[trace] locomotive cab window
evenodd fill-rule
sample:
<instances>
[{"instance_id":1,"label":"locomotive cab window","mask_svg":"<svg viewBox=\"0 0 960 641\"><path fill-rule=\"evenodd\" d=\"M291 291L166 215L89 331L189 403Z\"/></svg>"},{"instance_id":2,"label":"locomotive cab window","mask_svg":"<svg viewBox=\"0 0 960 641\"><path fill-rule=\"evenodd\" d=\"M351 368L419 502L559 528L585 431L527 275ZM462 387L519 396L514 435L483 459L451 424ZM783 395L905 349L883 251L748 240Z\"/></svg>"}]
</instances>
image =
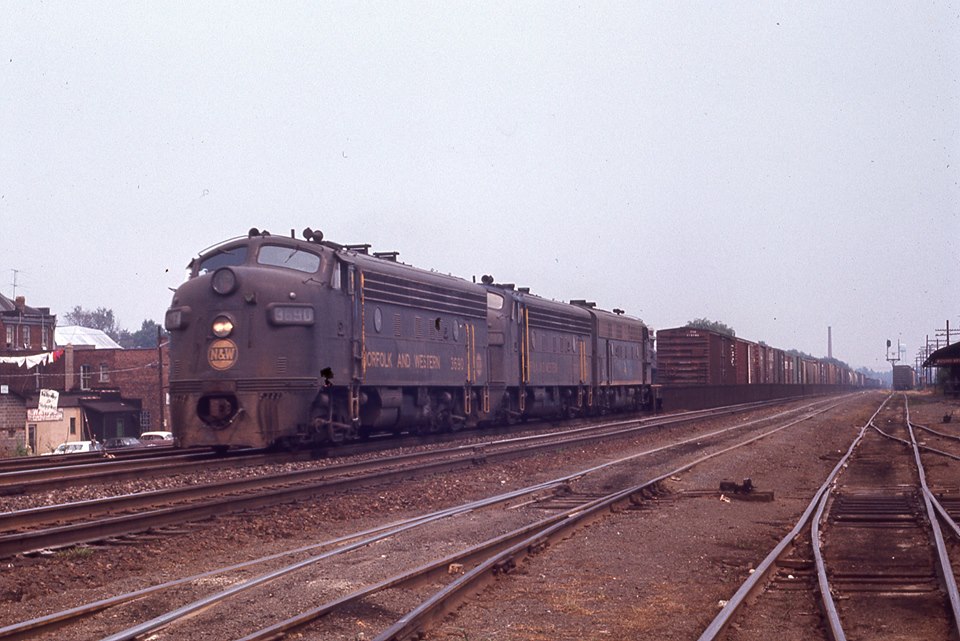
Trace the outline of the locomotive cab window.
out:
<instances>
[{"instance_id":1,"label":"locomotive cab window","mask_svg":"<svg viewBox=\"0 0 960 641\"><path fill-rule=\"evenodd\" d=\"M318 255L295 248L272 245L266 245L260 248L257 258L258 264L288 268L306 273L315 273L319 268L321 260Z\"/></svg>"},{"instance_id":2,"label":"locomotive cab window","mask_svg":"<svg viewBox=\"0 0 960 641\"><path fill-rule=\"evenodd\" d=\"M221 251L203 258L200 262L196 274L201 275L212 272L221 267L226 266L235 266L245 264L247 256L247 246L241 246L228 250Z\"/></svg>"},{"instance_id":3,"label":"locomotive cab window","mask_svg":"<svg viewBox=\"0 0 960 641\"><path fill-rule=\"evenodd\" d=\"M487 292L487 305L488 309L494 310L498 310L502 309L504 303L504 299L501 295L491 292Z\"/></svg>"}]
</instances>

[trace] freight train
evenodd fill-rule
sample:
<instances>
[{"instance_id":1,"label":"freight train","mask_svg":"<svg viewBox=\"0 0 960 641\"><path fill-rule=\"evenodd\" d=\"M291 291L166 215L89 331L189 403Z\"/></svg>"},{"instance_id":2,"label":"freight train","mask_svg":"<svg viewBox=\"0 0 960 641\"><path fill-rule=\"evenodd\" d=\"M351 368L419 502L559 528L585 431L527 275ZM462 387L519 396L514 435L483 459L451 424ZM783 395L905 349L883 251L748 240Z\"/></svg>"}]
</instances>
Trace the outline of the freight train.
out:
<instances>
[{"instance_id":1,"label":"freight train","mask_svg":"<svg viewBox=\"0 0 960 641\"><path fill-rule=\"evenodd\" d=\"M892 389L901 391L914 389L916 386L916 372L911 366L905 365L894 365L892 372Z\"/></svg>"},{"instance_id":2,"label":"freight train","mask_svg":"<svg viewBox=\"0 0 960 641\"><path fill-rule=\"evenodd\" d=\"M654 408L656 395L652 385L653 333L643 322L618 310L605 311L586 301L558 303L485 276L477 283L401 264L396 253L371 253L369 245L343 245L324 240L322 233L304 229L303 239L272 235L252 228L246 237L223 242L190 261L188 280L175 291L164 324L170 335L170 406L173 427L183 446L254 447L339 443L382 433L451 431L492 422L510 423L536 417L558 417Z\"/></svg>"},{"instance_id":3,"label":"freight train","mask_svg":"<svg viewBox=\"0 0 960 641\"><path fill-rule=\"evenodd\" d=\"M659 330L656 335L658 368L657 382L667 386L772 385L801 385L860 388L867 387L879 387L880 381L869 378L833 359L818 359L710 330L690 326Z\"/></svg>"}]
</instances>

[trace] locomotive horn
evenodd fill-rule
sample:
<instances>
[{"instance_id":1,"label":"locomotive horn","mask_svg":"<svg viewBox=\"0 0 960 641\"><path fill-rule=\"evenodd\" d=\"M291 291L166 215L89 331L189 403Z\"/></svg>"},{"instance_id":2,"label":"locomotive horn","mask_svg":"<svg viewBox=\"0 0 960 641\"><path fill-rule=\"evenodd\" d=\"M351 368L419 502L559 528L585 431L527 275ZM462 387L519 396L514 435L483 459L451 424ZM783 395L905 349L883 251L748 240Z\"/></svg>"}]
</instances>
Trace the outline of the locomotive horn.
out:
<instances>
[{"instance_id":1,"label":"locomotive horn","mask_svg":"<svg viewBox=\"0 0 960 641\"><path fill-rule=\"evenodd\" d=\"M323 233L319 230L315 231L308 227L303 230L302 235L306 240L318 243L322 241L323 237Z\"/></svg>"},{"instance_id":2,"label":"locomotive horn","mask_svg":"<svg viewBox=\"0 0 960 641\"><path fill-rule=\"evenodd\" d=\"M255 228L251 228L248 232L248 238L252 238L260 235L260 233L258 229L254 227Z\"/></svg>"}]
</instances>

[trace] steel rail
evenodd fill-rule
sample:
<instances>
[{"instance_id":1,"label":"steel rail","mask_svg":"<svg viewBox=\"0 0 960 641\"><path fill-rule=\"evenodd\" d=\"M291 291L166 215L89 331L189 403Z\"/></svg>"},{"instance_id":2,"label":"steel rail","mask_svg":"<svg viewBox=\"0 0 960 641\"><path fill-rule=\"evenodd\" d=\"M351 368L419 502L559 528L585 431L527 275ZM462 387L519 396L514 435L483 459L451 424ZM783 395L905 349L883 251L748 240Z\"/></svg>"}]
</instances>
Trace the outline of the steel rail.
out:
<instances>
[{"instance_id":1,"label":"steel rail","mask_svg":"<svg viewBox=\"0 0 960 641\"><path fill-rule=\"evenodd\" d=\"M69 467L75 465L102 462L106 454L115 459L128 459L137 458L144 459L161 458L165 456L174 456L195 451L187 449L177 449L167 446L145 447L110 450L106 452L82 453L75 453L60 455L37 455L10 457L0 457L0 473L14 472L53 467Z\"/></svg>"},{"instance_id":2,"label":"steel rail","mask_svg":"<svg viewBox=\"0 0 960 641\"><path fill-rule=\"evenodd\" d=\"M234 450L220 454L204 449L178 450L171 448L148 448L106 456L102 454L79 454L58 456L55 465L34 456L21 463L14 459L10 464L20 469L0 468L0 495L21 494L31 492L64 489L81 481L91 483L143 478L145 471L158 475L190 470L215 462L217 467L231 467L237 461L255 465L271 462L286 462L333 456L339 457L377 452L387 448L396 449L418 445L439 443L463 438L463 433L453 434L437 434L426 437L404 437L397 439L376 439L374 443L346 445L338 448L281 453L269 453L262 449ZM649 417L621 420L549 433L556 436L616 428L620 426L663 426L685 422L706 416L732 414L784 403L779 399ZM548 435L537 434L528 436L515 436L489 442L498 443L541 438ZM498 429L476 432L479 437L497 435ZM468 444L447 448L452 450L475 446ZM178 462L165 462L161 459L177 458Z\"/></svg>"},{"instance_id":3,"label":"steel rail","mask_svg":"<svg viewBox=\"0 0 960 641\"><path fill-rule=\"evenodd\" d=\"M367 538L367 544L389 538L411 526L424 525L443 518L473 511L558 487L568 479L557 479L443 509L377 526L322 542L311 544L233 565L143 588L135 591L86 604L19 623L0 628L0 641L11 641L28 632L32 633L160 591L206 578L231 572L286 557L300 554L323 548L336 548L332 553L321 557L326 558L357 548L353 547L337 547L349 542Z\"/></svg>"},{"instance_id":4,"label":"steel rail","mask_svg":"<svg viewBox=\"0 0 960 641\"><path fill-rule=\"evenodd\" d=\"M0 514L0 530L11 530L41 523L48 523L90 513L111 514L126 509L155 508L159 505L169 505L170 500L194 500L262 487L299 483L309 484L261 493L255 496L222 499L200 505L187 505L155 509L145 512L105 518L89 522L58 526L36 531L19 531L0 536L0 558L44 548L68 546L209 517L234 511L267 506L308 498L319 492L345 489L411 474L447 471L477 464L478 448L468 445L453 448L400 455L348 464L231 481L205 486L176 488L45 507ZM555 434L519 437L486 443L481 451L482 460L502 460L535 452L561 448L632 434L638 430L660 427L661 423L636 425L619 428L615 431L583 433L586 428L576 429L573 437L557 439ZM330 479L332 471L345 474L388 465L402 466L400 471L358 476L350 480L337 481ZM720 431L730 431L801 411L804 407L732 426ZM696 417L670 418L670 422L696 420L704 417L699 412ZM435 457L456 454L456 458L431 462ZM423 459L429 462L415 464Z\"/></svg>"},{"instance_id":5,"label":"steel rail","mask_svg":"<svg viewBox=\"0 0 960 641\"><path fill-rule=\"evenodd\" d=\"M920 447L916 440L909 418L909 405L905 396L906 426L912 441L906 441L888 434L878 428L871 419L870 426L883 436L893 440L906 443L911 446L920 482L929 524L933 536L939 567L939 574L949 598L956 633L960 634L960 597L937 517L936 511L931 500L933 496L926 483L925 474L919 451ZM813 548L817 563L818 573L818 582L832 638L836 641L846 640L828 581L820 547L819 528L815 527L812 537L814 544ZM816 525L821 518L818 514Z\"/></svg>"},{"instance_id":6,"label":"steel rail","mask_svg":"<svg viewBox=\"0 0 960 641\"><path fill-rule=\"evenodd\" d=\"M470 560L479 554L489 553L491 549L499 549L518 538L540 529L544 521L553 522L567 518L564 514L560 514L484 543L409 572L343 598L318 610L311 611L307 618L311 620L331 610L379 591L399 584L422 579L425 575L434 573L454 562ZM283 576L330 557L333 553L326 553L247 581L159 616L151 620L107 637L102 641L122 641L132 639L167 626L179 619L247 590ZM546 488L558 486L597 471L659 451L705 438L703 434L680 443L617 459L549 481L509 493L508 499L541 491ZM354 545L340 548L334 553L341 553L362 547L382 538L361 541ZM295 623L288 621L277 625L290 629L304 624L302 614ZM400 527L393 533L398 533L427 522L424 518L416 523ZM716 431L714 435L755 423L755 421L735 427ZM462 508L451 508L444 516L467 511ZM519 437L504 442L524 441L533 437ZM484 499L481 503L506 501L495 496L496 500ZM269 631L266 636L273 636L275 632ZM808 420L809 416L797 420Z\"/></svg>"},{"instance_id":7,"label":"steel rail","mask_svg":"<svg viewBox=\"0 0 960 641\"><path fill-rule=\"evenodd\" d=\"M832 593L828 579L826 565L821 546L820 525L835 484L831 482L819 499L816 512L811 524L811 545L817 570L817 580L821 603L828 626L828 632L833 641L847 641ZM865 433L865 427L861 432L857 442L858 444Z\"/></svg>"},{"instance_id":8,"label":"steel rail","mask_svg":"<svg viewBox=\"0 0 960 641\"><path fill-rule=\"evenodd\" d=\"M429 515L411 520L390 530L337 548L234 585L219 592L197 600L145 622L106 637L101 641L127 641L168 626L176 621L236 595L337 555L356 550L401 533L441 519L457 515L523 495L527 490L510 493L511 497L495 497L476 502L477 505L458 506ZM433 564L434 569L447 568L446 564L442 561ZM422 568L415 572L416 577L421 577L423 572Z\"/></svg>"},{"instance_id":9,"label":"steel rail","mask_svg":"<svg viewBox=\"0 0 960 641\"><path fill-rule=\"evenodd\" d=\"M94 516L110 514L133 509L151 508L173 503L235 493L253 489L294 484L327 479L395 465L408 466L421 460L429 460L431 453L424 452L392 457L367 460L244 478L191 486L183 486L39 507L0 513L0 532L9 531L42 524L59 522L78 516Z\"/></svg>"},{"instance_id":10,"label":"steel rail","mask_svg":"<svg viewBox=\"0 0 960 641\"><path fill-rule=\"evenodd\" d=\"M82 462L65 465L33 467L27 470L0 472L0 495L22 494L31 492L56 490L70 487L81 481L86 483L118 481L143 478L145 471L155 476L196 470L200 465L204 465L204 470L233 467L239 462L254 465L277 462L278 455L265 453L261 450L240 450L219 455L206 450L196 451L176 455L179 461L173 462L153 459L160 457L145 457L106 461L100 456ZM304 451L299 453L282 455L296 461L312 458L312 452ZM654 424L665 425L690 418L662 418ZM577 428L562 433L573 433L606 428L606 424L599 428L595 427ZM470 445L461 445L446 449L457 450ZM364 452L373 448L362 448ZM534 436L517 438L538 438ZM511 441L515 439L501 439Z\"/></svg>"},{"instance_id":11,"label":"steel rail","mask_svg":"<svg viewBox=\"0 0 960 641\"><path fill-rule=\"evenodd\" d=\"M51 466L26 470L0 473L0 495L24 494L30 492L57 490L69 488L81 481L86 483L109 482L143 478L146 473L156 476L194 470L203 465L205 470L225 467L235 467L239 463L255 465L277 459L277 455L264 454L262 450L238 451L220 455L207 451L194 451L155 457L127 458L120 460L103 460L63 466Z\"/></svg>"},{"instance_id":12,"label":"steel rail","mask_svg":"<svg viewBox=\"0 0 960 641\"><path fill-rule=\"evenodd\" d=\"M311 498L322 492L338 491L410 477L414 474L424 474L448 471L475 464L466 458L428 463L398 469L324 480L293 487L277 489L251 495L229 497L216 500L158 509L39 530L0 536L0 558L50 547L62 547L79 544L240 511L271 506Z\"/></svg>"},{"instance_id":13,"label":"steel rail","mask_svg":"<svg viewBox=\"0 0 960 641\"><path fill-rule=\"evenodd\" d=\"M911 423L914 427L935 435L939 437L951 440L960 441L960 435L950 434L933 429L927 426L922 425L914 423Z\"/></svg>"},{"instance_id":14,"label":"steel rail","mask_svg":"<svg viewBox=\"0 0 960 641\"><path fill-rule=\"evenodd\" d=\"M533 494L560 485L564 484L593 472L609 467L620 464L626 461L635 459L676 446L683 445L692 442L701 440L707 437L722 434L731 430L740 428L745 425L742 424L733 428L728 428L715 431L708 435L698 435L680 443L675 444L671 446L666 446L635 454L608 462L555 479L487 499L482 499L463 506L452 508L442 512L449 515L449 513L463 511L467 509L477 509L477 507L507 500L529 494ZM134 593L130 598L117 597L99 602L95 604L100 606L98 610L141 596L141 592ZM166 588L174 584L178 585L187 582L192 579L187 578L159 586L145 589L147 593ZM394 524L398 526L408 522L418 521L421 524L425 523L433 515L427 515ZM229 595L222 595L218 598L215 596L207 599L208 603L197 605L197 607L202 608L219 599L228 598ZM61 620L62 613L55 615L50 615L42 618L55 622ZM304 548L286 553L282 553L269 558L274 558L303 551L308 548ZM446 567L447 559L436 563L434 570ZM364 533L360 533L343 538L342 540L353 539L371 532L369 531ZM77 612L73 614L74 617L81 616L87 612L81 608L76 608ZM175 619L175 616L168 621L162 622L155 622L158 626L162 627ZM236 566L219 571L213 571L202 576L224 572L229 570ZM808 415L794 422L798 422L809 419L812 415ZM256 560L243 565L244 566L260 562ZM764 436L762 436L745 442L746 444ZM314 548L319 546L309 546L310 549ZM378 531L384 528L377 528L374 530ZM6 639L6 637L0 636L0 639ZM784 429L788 426L786 426L778 429ZM46 625L51 625L54 623L49 623ZM284 572L280 574L285 574L288 572ZM432 513L435 515L440 513ZM386 528L391 526L383 526ZM262 582L258 580L258 584ZM378 589L386 589L382 587ZM753 421L750 424L757 422ZM192 611L193 608L188 608Z\"/></svg>"},{"instance_id":15,"label":"steel rail","mask_svg":"<svg viewBox=\"0 0 960 641\"><path fill-rule=\"evenodd\" d=\"M467 583L454 591L458 592L476 588L475 583L488 577L490 571L508 571L520 558L545 546L551 538L589 518L596 518L600 512L626 501L634 501L633 497L673 475L680 473L701 462L751 443L811 418L817 414L810 414L770 431L696 460L688 464L626 490L617 491L610 495L589 501L537 522L450 556L360 590L243 637L242 641L252 641L282 638L286 633L306 625L340 608L382 591L422 580L425 575L432 575L454 563L465 564L481 560L482 564L459 580ZM639 457L648 453L641 453L573 474L557 481L566 482L598 469ZM438 604L447 605L450 596L445 589L424 606L428 611ZM730 430L719 430L707 436L699 436L680 443L652 451L657 451L718 435ZM483 557L505 547L510 547L490 558ZM414 615L403 618L400 623L412 621L418 617ZM833 407L820 410L818 414Z\"/></svg>"},{"instance_id":16,"label":"steel rail","mask_svg":"<svg viewBox=\"0 0 960 641\"><path fill-rule=\"evenodd\" d=\"M777 561L794 541L799 537L810 523L816 509L817 515L822 513L822 503L835 479L847 463L873 421L890 399L889 394L871 417L862 427L845 454L828 475L825 481L815 492L811 501L793 528L754 569L753 573L749 576L698 638L698 641L714 641L730 623L733 617L752 595L761 588L775 569Z\"/></svg>"},{"instance_id":17,"label":"steel rail","mask_svg":"<svg viewBox=\"0 0 960 641\"><path fill-rule=\"evenodd\" d=\"M949 598L954 626L954 636L960 639L960 594L958 588L937 516L937 512L933 506L933 495L926 481L926 476L915 435L910 420L909 399L904 395L906 423L913 445L913 452L923 493L924 501L929 522L934 536L940 569L940 575Z\"/></svg>"},{"instance_id":18,"label":"steel rail","mask_svg":"<svg viewBox=\"0 0 960 641\"><path fill-rule=\"evenodd\" d=\"M817 570L817 581L828 632L834 641L846 641L845 636L830 586L820 544L821 540L820 525L837 478L852 456L856 447L862 440L867 430L871 428L888 438L910 445L908 442L883 432L874 423L874 419L894 395L890 394L862 428L846 454L840 461L816 494L794 529L780 542L728 603L697 641L713 641L727 625L746 599L760 584L761 579L771 573L777 560L791 543L801 535L806 523L810 521L812 546ZM924 476L921 470L921 478L928 507L928 515L938 547L944 551L940 556L941 574L949 577L944 580L954 613L954 621L958 621L956 587L939 528L936 524L934 508L946 513L926 486ZM918 466L920 465L918 447L914 439L914 450ZM960 529L950 520L955 532L960 536ZM811 512L815 507L817 512L811 516Z\"/></svg>"},{"instance_id":19,"label":"steel rail","mask_svg":"<svg viewBox=\"0 0 960 641\"><path fill-rule=\"evenodd\" d=\"M953 519L934 493L931 490L929 497L934 507L939 514L941 518L950 528L958 539L960 539L960 525ZM956 460L960 460L960 456L934 448L918 444L919 449ZM888 439L896 441L908 447L912 446L911 442L888 433L875 426L872 427L881 435Z\"/></svg>"},{"instance_id":20,"label":"steel rail","mask_svg":"<svg viewBox=\"0 0 960 641\"><path fill-rule=\"evenodd\" d=\"M755 442L807 420L832 408L826 408L730 446L700 457L653 479L564 512L565 518L490 558L443 588L427 600L375 637L373 641L401 641L411 638L419 638L431 620L443 615L451 604L479 588L481 582L490 580L494 573L505 567L512 567L528 555L540 549L553 539L588 519L598 518L600 511L608 510L640 493L646 489L671 477L682 473L699 464Z\"/></svg>"},{"instance_id":21,"label":"steel rail","mask_svg":"<svg viewBox=\"0 0 960 641\"><path fill-rule=\"evenodd\" d=\"M920 449L926 451L956 460L960 460L960 455L958 455L935 448L922 444L918 442L917 445ZM884 431L875 425L872 425L873 429L886 438L900 443L907 447L912 447L912 442L888 433Z\"/></svg>"}]
</instances>

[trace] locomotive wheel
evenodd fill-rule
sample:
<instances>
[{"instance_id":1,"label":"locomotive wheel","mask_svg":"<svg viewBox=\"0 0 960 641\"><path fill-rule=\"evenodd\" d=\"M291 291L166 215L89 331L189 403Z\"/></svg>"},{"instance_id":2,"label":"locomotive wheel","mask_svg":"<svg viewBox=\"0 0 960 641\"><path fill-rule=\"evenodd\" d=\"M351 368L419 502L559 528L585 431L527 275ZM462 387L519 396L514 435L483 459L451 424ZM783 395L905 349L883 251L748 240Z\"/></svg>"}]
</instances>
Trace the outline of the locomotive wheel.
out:
<instances>
[{"instance_id":1,"label":"locomotive wheel","mask_svg":"<svg viewBox=\"0 0 960 641\"><path fill-rule=\"evenodd\" d=\"M411 432L419 436L424 436L435 433L438 431L435 423L432 419L430 422L420 423L415 426L411 429Z\"/></svg>"},{"instance_id":2,"label":"locomotive wheel","mask_svg":"<svg viewBox=\"0 0 960 641\"><path fill-rule=\"evenodd\" d=\"M329 423L326 427L327 431L326 438L327 436L327 441L333 444L342 444L345 439L345 431Z\"/></svg>"},{"instance_id":3,"label":"locomotive wheel","mask_svg":"<svg viewBox=\"0 0 960 641\"><path fill-rule=\"evenodd\" d=\"M349 423L350 419L340 414L334 416L333 422L326 425L328 439L331 443L340 444L350 440L356 440L359 436L359 432L357 428Z\"/></svg>"},{"instance_id":4,"label":"locomotive wheel","mask_svg":"<svg viewBox=\"0 0 960 641\"><path fill-rule=\"evenodd\" d=\"M437 414L432 428L434 432L439 433L450 432L452 423L450 411L444 410Z\"/></svg>"}]
</instances>

